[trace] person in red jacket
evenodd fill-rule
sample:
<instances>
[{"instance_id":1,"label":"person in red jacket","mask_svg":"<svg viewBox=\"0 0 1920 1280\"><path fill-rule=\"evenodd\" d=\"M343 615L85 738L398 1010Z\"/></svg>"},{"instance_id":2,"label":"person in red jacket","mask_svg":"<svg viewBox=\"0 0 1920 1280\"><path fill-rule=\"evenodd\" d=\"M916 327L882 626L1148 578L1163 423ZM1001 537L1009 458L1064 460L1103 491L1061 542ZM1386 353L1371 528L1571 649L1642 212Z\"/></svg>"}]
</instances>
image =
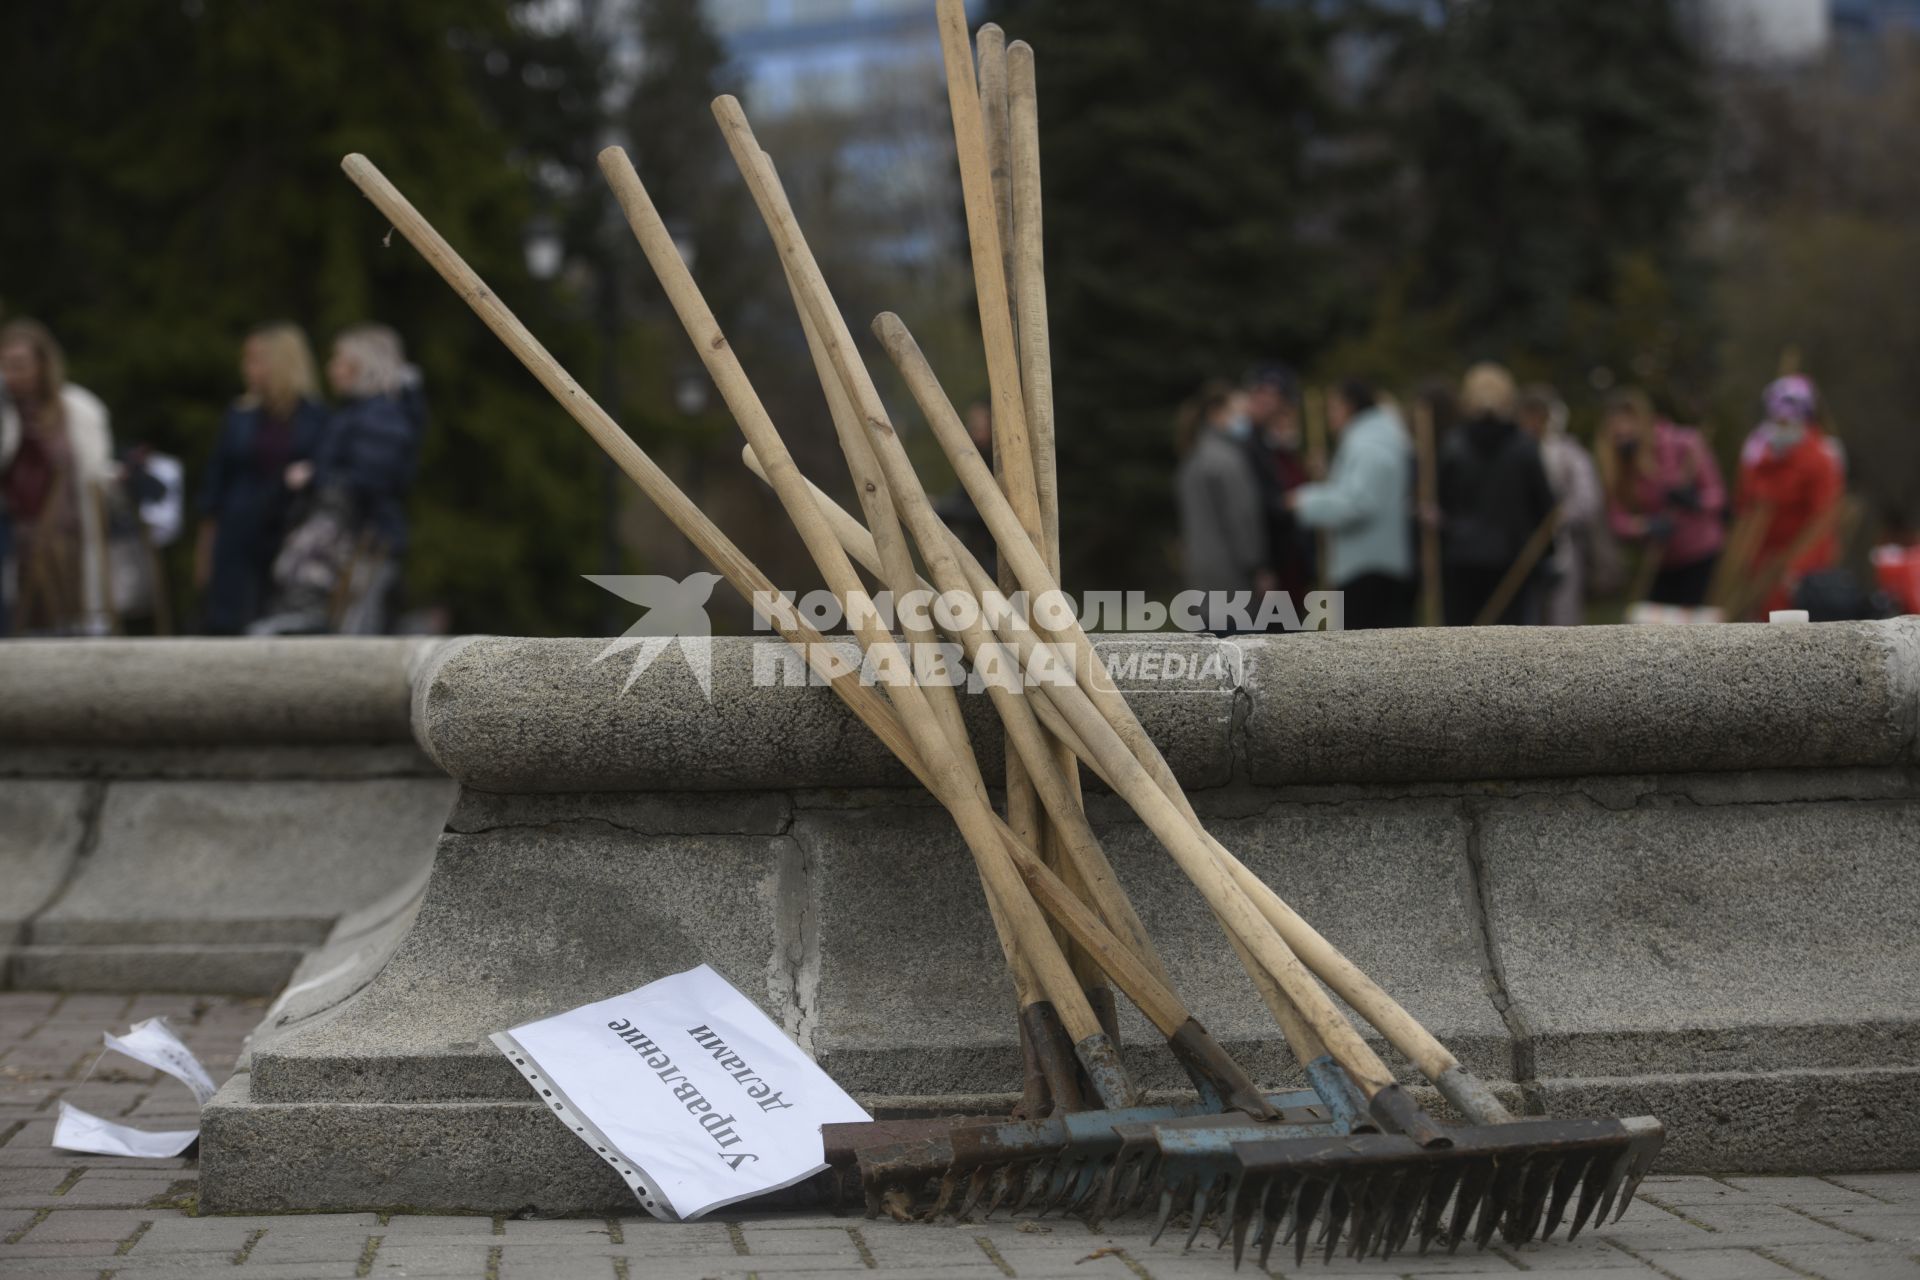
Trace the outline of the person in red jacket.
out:
<instances>
[{"instance_id":1,"label":"person in red jacket","mask_svg":"<svg viewBox=\"0 0 1920 1280\"><path fill-rule=\"evenodd\" d=\"M1835 523L1844 490L1844 461L1838 445L1818 424L1818 398L1813 382L1801 375L1790 375L1771 382L1763 396L1764 419L1749 436L1741 452L1735 508L1742 514L1763 507L1769 514L1749 571L1768 576L1790 556L1759 612L1787 608L1795 587L1806 575L1833 566L1839 554ZM1803 535L1817 524L1822 528L1801 548Z\"/></svg>"}]
</instances>

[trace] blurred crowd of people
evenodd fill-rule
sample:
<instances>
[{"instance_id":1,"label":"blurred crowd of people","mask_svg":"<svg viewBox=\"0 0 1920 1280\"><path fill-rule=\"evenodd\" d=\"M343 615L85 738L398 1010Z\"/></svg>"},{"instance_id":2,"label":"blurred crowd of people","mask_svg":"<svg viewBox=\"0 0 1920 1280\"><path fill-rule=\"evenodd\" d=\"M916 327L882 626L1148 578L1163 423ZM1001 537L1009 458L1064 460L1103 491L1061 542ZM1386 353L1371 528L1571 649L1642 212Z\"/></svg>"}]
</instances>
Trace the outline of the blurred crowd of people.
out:
<instances>
[{"instance_id":1,"label":"blurred crowd of people","mask_svg":"<svg viewBox=\"0 0 1920 1280\"><path fill-rule=\"evenodd\" d=\"M214 634L380 633L386 629L398 594L408 531L406 507L428 418L420 379L395 331L378 324L353 325L336 336L325 371L333 402L322 400L316 363L304 331L289 322L256 328L243 342L238 363L242 392L228 410L192 495L200 516L193 559L199 630ZM0 635L90 635L128 629L174 630L160 551L182 532L188 490L180 461L138 446L115 453L109 410L98 397L67 379L65 352L45 326L22 318L0 329Z\"/></svg>"},{"instance_id":2,"label":"blurred crowd of people","mask_svg":"<svg viewBox=\"0 0 1920 1280\"><path fill-rule=\"evenodd\" d=\"M1342 591L1346 629L1371 629L1427 622L1575 625L1585 622L1590 600L1625 595L1629 619L1692 622L1765 618L1773 610L1804 607L1815 620L1920 611L1920 553L1899 533L1874 551L1875 589L1862 588L1839 564L1849 516L1844 451L1827 426L1813 381L1794 373L1767 385L1730 487L1702 431L1663 418L1644 391L1620 387L1604 397L1592 450L1569 433L1569 406L1551 386L1519 386L1505 367L1483 362L1458 381L1424 384L1404 407L1381 389L1357 379L1309 393L1283 365L1259 366L1239 383L1211 382L1181 411L1176 434L1181 459L1175 479L1184 587L1210 591L1303 594L1319 586Z\"/></svg>"}]
</instances>

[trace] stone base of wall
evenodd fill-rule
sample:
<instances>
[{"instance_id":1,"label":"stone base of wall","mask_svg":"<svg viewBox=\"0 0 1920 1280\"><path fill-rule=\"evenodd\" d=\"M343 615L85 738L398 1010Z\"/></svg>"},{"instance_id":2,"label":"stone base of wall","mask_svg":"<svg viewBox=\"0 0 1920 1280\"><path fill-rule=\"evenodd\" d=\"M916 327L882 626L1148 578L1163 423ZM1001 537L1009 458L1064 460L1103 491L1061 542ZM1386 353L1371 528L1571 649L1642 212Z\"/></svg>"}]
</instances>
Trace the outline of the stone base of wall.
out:
<instances>
[{"instance_id":1,"label":"stone base of wall","mask_svg":"<svg viewBox=\"0 0 1920 1280\"><path fill-rule=\"evenodd\" d=\"M342 922L422 878L456 789L410 738L410 675L432 642L377 640L16 642L0 658L0 934L0 982L17 989L274 995Z\"/></svg>"},{"instance_id":2,"label":"stone base of wall","mask_svg":"<svg viewBox=\"0 0 1920 1280\"><path fill-rule=\"evenodd\" d=\"M1213 789L1199 798L1210 827L1484 1076L1512 1086L1525 1109L1557 1115L1657 1114L1671 1129L1664 1170L1725 1172L1888 1168L1910 1164L1920 1121L1920 1013L1911 998L1920 951L1904 938L1920 897L1905 876L1920 828L1920 790L1906 771L1834 770L1751 775L1600 777L1515 784ZM312 1021L282 1027L205 1113L202 1203L221 1212L389 1207L600 1214L628 1204L624 1185L533 1101L486 1034L706 961L799 1037L837 1081L870 1104L947 1110L1018 1085L1011 997L965 853L943 813L907 791L699 794L502 796L466 791L454 810L417 921L365 991ZM1090 806L1115 863L1195 1011L1265 1085L1295 1085L1299 1077L1193 890L1110 796ZM1128 1009L1129 1062L1147 1085L1177 1087L1173 1064Z\"/></svg>"}]
</instances>

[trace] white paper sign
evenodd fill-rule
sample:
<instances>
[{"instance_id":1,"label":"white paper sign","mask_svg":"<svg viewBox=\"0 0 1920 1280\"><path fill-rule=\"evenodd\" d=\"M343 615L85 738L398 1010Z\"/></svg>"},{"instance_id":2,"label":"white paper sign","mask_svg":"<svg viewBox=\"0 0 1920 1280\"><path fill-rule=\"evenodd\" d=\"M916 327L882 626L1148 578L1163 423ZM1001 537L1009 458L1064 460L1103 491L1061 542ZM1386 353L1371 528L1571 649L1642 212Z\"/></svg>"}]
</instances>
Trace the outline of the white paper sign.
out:
<instances>
[{"instance_id":1,"label":"white paper sign","mask_svg":"<svg viewBox=\"0 0 1920 1280\"><path fill-rule=\"evenodd\" d=\"M720 1207L792 1185L826 1168L820 1126L871 1118L752 1003L704 964L627 993L491 1036L561 1121L620 1173L649 1212L666 1220L689 1220Z\"/></svg>"},{"instance_id":2,"label":"white paper sign","mask_svg":"<svg viewBox=\"0 0 1920 1280\"><path fill-rule=\"evenodd\" d=\"M161 1018L153 1018L133 1025L125 1038L107 1034L102 1037L107 1048L155 1068L182 1082L193 1092L197 1103L204 1106L213 1096L218 1088L204 1067L193 1054L172 1032Z\"/></svg>"},{"instance_id":3,"label":"white paper sign","mask_svg":"<svg viewBox=\"0 0 1920 1280\"><path fill-rule=\"evenodd\" d=\"M62 1150L95 1154L141 1158L167 1158L177 1156L188 1148L199 1136L199 1130L148 1132L101 1118L62 1101L51 1145Z\"/></svg>"},{"instance_id":4,"label":"white paper sign","mask_svg":"<svg viewBox=\"0 0 1920 1280\"><path fill-rule=\"evenodd\" d=\"M198 1138L199 1130L149 1132L101 1118L62 1101L51 1145L59 1149L86 1153L143 1158L165 1158L179 1155ZM103 1033L106 1050L114 1051L159 1070L185 1084L195 1096L197 1105L204 1106L217 1090L214 1081L192 1052L176 1037L161 1018L154 1018L133 1025L125 1038Z\"/></svg>"}]
</instances>

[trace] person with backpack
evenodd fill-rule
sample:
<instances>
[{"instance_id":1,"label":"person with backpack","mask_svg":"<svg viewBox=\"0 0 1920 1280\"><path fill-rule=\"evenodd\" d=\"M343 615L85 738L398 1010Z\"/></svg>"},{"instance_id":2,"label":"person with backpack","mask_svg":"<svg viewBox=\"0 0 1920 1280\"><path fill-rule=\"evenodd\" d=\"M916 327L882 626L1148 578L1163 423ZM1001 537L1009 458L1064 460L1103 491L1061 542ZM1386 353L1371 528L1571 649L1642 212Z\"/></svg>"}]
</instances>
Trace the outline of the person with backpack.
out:
<instances>
[{"instance_id":1,"label":"person with backpack","mask_svg":"<svg viewBox=\"0 0 1920 1280\"><path fill-rule=\"evenodd\" d=\"M1644 545L1644 554L1659 557L1648 595L1648 602L1693 608L1704 605L1724 538L1725 489L1717 462L1699 430L1679 426L1655 414L1651 400L1636 387L1616 390L1606 401L1597 460L1608 505L1609 524L1617 537Z\"/></svg>"},{"instance_id":2,"label":"person with backpack","mask_svg":"<svg viewBox=\"0 0 1920 1280\"><path fill-rule=\"evenodd\" d=\"M1459 405L1460 421L1447 435L1438 463L1445 621L1449 626L1475 623L1536 531L1556 506L1537 444L1516 425L1518 390L1509 371L1489 361L1470 368L1463 381ZM1540 571L1538 567L1496 620L1506 626L1538 621Z\"/></svg>"}]
</instances>

